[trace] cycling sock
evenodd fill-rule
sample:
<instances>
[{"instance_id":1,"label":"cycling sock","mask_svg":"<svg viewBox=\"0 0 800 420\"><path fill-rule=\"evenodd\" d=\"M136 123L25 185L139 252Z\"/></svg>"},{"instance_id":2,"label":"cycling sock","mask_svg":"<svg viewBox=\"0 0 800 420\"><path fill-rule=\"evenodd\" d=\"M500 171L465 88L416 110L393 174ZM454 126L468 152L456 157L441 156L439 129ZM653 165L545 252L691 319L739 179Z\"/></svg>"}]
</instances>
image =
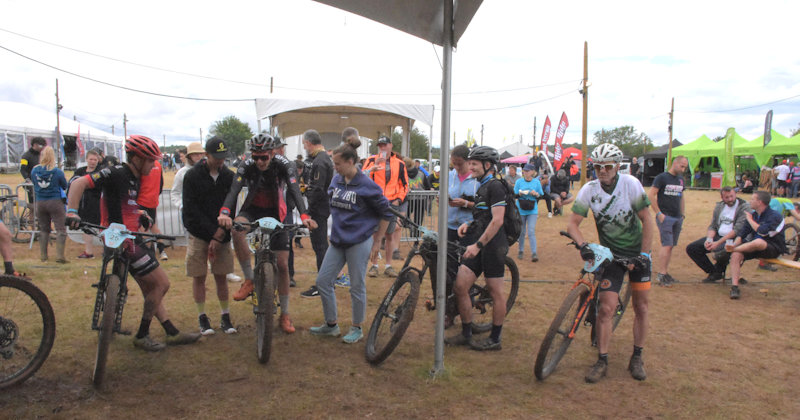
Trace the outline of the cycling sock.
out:
<instances>
[{"instance_id":1,"label":"cycling sock","mask_svg":"<svg viewBox=\"0 0 800 420\"><path fill-rule=\"evenodd\" d=\"M462 323L462 335L465 337L470 338L472 335L472 324L471 322L469 323Z\"/></svg>"},{"instance_id":2,"label":"cycling sock","mask_svg":"<svg viewBox=\"0 0 800 420\"><path fill-rule=\"evenodd\" d=\"M219 300L219 304L221 309L221 312L224 314L229 313L229 300Z\"/></svg>"},{"instance_id":3,"label":"cycling sock","mask_svg":"<svg viewBox=\"0 0 800 420\"><path fill-rule=\"evenodd\" d=\"M5 274L13 275L15 270L14 270L12 262L6 261L5 263L4 261L5 270Z\"/></svg>"},{"instance_id":4,"label":"cycling sock","mask_svg":"<svg viewBox=\"0 0 800 420\"><path fill-rule=\"evenodd\" d=\"M240 262L241 267L246 280L252 280L254 277L254 273L250 262L248 257L248 261L244 262Z\"/></svg>"},{"instance_id":5,"label":"cycling sock","mask_svg":"<svg viewBox=\"0 0 800 420\"><path fill-rule=\"evenodd\" d=\"M179 334L179 330L172 324L170 320L167 320L161 323L161 324L165 331L167 335L172 336Z\"/></svg>"},{"instance_id":6,"label":"cycling sock","mask_svg":"<svg viewBox=\"0 0 800 420\"><path fill-rule=\"evenodd\" d=\"M200 315L205 314L205 302L196 302L196 305L198 312Z\"/></svg>"},{"instance_id":7,"label":"cycling sock","mask_svg":"<svg viewBox=\"0 0 800 420\"><path fill-rule=\"evenodd\" d=\"M604 354L599 354L598 360L600 360L607 364L608 364L608 353L602 353Z\"/></svg>"},{"instance_id":8,"label":"cycling sock","mask_svg":"<svg viewBox=\"0 0 800 420\"><path fill-rule=\"evenodd\" d=\"M633 347L633 356L641 356L643 348L635 345Z\"/></svg>"},{"instance_id":9,"label":"cycling sock","mask_svg":"<svg viewBox=\"0 0 800 420\"><path fill-rule=\"evenodd\" d=\"M279 299L281 310L281 314L284 315L288 315L289 313L289 295L279 295Z\"/></svg>"},{"instance_id":10,"label":"cycling sock","mask_svg":"<svg viewBox=\"0 0 800 420\"><path fill-rule=\"evenodd\" d=\"M143 338L149 335L149 328L151 323L151 319L145 319L143 317L140 323L139 329L136 335L136 338Z\"/></svg>"},{"instance_id":11,"label":"cycling sock","mask_svg":"<svg viewBox=\"0 0 800 420\"><path fill-rule=\"evenodd\" d=\"M502 329L502 325L492 325L492 327L491 332L489 337L495 342L500 342L500 337Z\"/></svg>"}]
</instances>

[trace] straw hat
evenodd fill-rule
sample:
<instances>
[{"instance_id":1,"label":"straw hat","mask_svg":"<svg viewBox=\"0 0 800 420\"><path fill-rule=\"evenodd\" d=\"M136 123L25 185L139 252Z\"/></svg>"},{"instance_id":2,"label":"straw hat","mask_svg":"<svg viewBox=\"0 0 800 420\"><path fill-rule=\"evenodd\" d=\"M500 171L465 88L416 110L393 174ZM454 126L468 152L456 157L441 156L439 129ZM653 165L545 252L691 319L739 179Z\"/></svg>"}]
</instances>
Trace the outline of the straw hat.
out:
<instances>
[{"instance_id":1,"label":"straw hat","mask_svg":"<svg viewBox=\"0 0 800 420\"><path fill-rule=\"evenodd\" d=\"M187 155L195 153L200 154L204 154L205 152L204 148L203 147L200 142L193 142L188 145L187 150Z\"/></svg>"}]
</instances>

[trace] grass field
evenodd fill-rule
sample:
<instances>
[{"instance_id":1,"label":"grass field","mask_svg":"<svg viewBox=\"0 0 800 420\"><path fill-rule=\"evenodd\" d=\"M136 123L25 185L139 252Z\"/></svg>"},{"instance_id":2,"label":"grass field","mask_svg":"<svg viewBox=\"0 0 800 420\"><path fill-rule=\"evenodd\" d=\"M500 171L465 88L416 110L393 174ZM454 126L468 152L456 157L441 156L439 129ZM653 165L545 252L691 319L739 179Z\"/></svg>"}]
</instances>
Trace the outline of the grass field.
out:
<instances>
[{"instance_id":1,"label":"grass field","mask_svg":"<svg viewBox=\"0 0 800 420\"><path fill-rule=\"evenodd\" d=\"M728 286L699 284L704 276L685 254L685 245L705 234L717 192L688 191L686 222L669 271L681 282L671 288L652 287L649 334L644 353L647 381L637 382L625 371L632 347L632 312L625 315L611 342L609 377L595 385L584 384L583 377L596 358L596 350L589 345L588 330L583 328L556 371L546 381L537 381L532 373L535 354L552 317L579 271L579 256L557 232L566 226L566 217L540 218L537 228L540 262L518 261L523 281L516 303L503 328L503 351L483 354L462 348L445 348L445 375L432 379L428 373L433 364L434 314L419 306L414 321L399 346L384 364L375 368L364 361L364 342L353 345L309 335L308 328L323 322L319 299L301 299L298 294L315 281L313 253L306 238L296 257L298 287L291 291L291 313L298 331L291 336L276 331L272 360L266 366L256 363L253 317L249 303L232 303L232 318L240 333L205 337L196 345L173 348L154 354L133 349L130 337L116 336L111 346L104 391L93 390L90 380L97 340L89 325L100 260L77 260L81 245L68 243L69 265L38 262L38 250L15 244L15 264L48 294L56 314L57 336L53 351L41 370L24 384L0 393L0 418L366 418L766 418L797 418L800 407L795 391L800 388L800 379L794 370L800 363L800 274L785 267L774 273L756 270L754 261L746 264L742 273L751 283L742 287L742 300L728 299ZM184 249L170 249L170 260L163 263L172 282L165 301L175 324L182 329L197 330L197 316L189 279L184 276ZM136 331L143 303L138 288L132 284L123 327ZM392 279L368 279L368 323ZM349 293L337 288L341 325L349 328ZM212 283L209 279L207 310L214 326L220 321ZM588 237L595 238L591 219L581 226ZM423 283L421 303L431 293L427 277ZM160 340L164 331L154 322L151 333ZM0 179L15 185L15 178ZM516 256L516 244L509 253Z\"/></svg>"}]
</instances>

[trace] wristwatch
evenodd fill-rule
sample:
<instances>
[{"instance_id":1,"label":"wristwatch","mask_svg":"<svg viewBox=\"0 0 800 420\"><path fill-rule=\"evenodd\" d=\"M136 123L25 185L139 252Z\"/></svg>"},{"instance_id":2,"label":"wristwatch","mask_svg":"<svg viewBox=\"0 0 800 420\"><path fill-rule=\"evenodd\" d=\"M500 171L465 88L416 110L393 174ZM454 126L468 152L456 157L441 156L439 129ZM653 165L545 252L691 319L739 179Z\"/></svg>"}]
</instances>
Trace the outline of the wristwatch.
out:
<instances>
[{"instance_id":1,"label":"wristwatch","mask_svg":"<svg viewBox=\"0 0 800 420\"><path fill-rule=\"evenodd\" d=\"M478 249L482 249L484 248L484 244L480 241L478 241L477 240L476 245L478 248Z\"/></svg>"}]
</instances>

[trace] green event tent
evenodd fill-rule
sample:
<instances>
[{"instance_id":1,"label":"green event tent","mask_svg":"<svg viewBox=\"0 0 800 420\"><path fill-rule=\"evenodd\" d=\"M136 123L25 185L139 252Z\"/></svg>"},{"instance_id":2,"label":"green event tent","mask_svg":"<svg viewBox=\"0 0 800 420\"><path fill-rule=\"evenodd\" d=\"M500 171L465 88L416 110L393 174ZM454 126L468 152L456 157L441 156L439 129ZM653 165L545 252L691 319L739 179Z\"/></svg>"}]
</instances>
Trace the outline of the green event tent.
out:
<instances>
[{"instance_id":1,"label":"green event tent","mask_svg":"<svg viewBox=\"0 0 800 420\"><path fill-rule=\"evenodd\" d=\"M763 149L762 155L764 156L763 161L760 161L762 165L769 164L770 159L776 156L790 156L795 162L800 155L800 134L790 138L780 135L773 131L770 143L765 147ZM763 135L753 141L758 143L763 145Z\"/></svg>"},{"instance_id":2,"label":"green event tent","mask_svg":"<svg viewBox=\"0 0 800 420\"><path fill-rule=\"evenodd\" d=\"M727 172L727 169L722 167L726 161L725 139L715 142L705 135L703 135L694 141L685 145L673 149L672 157L681 155L686 156L689 161L689 171L693 176L696 171L709 172ZM734 131L733 136L735 161L740 170L758 170L761 160L762 144L747 140ZM752 156L756 159L746 159L745 156Z\"/></svg>"}]
</instances>

